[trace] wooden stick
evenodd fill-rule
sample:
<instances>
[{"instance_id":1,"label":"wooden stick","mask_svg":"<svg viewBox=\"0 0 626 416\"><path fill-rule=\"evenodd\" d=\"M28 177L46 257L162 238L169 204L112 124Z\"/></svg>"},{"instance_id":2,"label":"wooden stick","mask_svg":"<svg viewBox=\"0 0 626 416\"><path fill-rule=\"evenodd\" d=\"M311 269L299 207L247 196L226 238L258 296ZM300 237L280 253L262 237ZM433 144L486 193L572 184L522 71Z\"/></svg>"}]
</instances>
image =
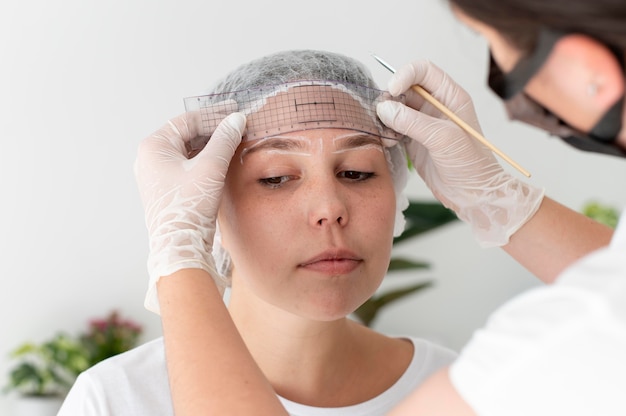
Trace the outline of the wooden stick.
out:
<instances>
[{"instance_id":1,"label":"wooden stick","mask_svg":"<svg viewBox=\"0 0 626 416\"><path fill-rule=\"evenodd\" d=\"M454 113L434 97L420 85L413 85L412 90L419 94L423 98L435 107L469 134L495 153L524 175L530 177L530 173L489 142L485 137L461 119ZM373 53L370 53L379 63L391 72L395 74L395 69L384 60Z\"/></svg>"},{"instance_id":2,"label":"wooden stick","mask_svg":"<svg viewBox=\"0 0 626 416\"><path fill-rule=\"evenodd\" d=\"M410 88L422 97L473 137L479 141L527 177L531 176L529 172L523 168L509 157L492 144L482 135L441 103L422 87L419 85L414 85Z\"/></svg>"}]
</instances>

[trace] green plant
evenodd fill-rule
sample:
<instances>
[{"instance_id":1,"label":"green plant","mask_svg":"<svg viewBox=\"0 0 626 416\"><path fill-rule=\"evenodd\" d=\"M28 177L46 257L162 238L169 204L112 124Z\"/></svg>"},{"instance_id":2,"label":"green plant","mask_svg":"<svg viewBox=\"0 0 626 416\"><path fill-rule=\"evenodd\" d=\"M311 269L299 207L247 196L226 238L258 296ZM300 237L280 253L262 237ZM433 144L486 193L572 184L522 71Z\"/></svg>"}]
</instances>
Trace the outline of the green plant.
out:
<instances>
[{"instance_id":1,"label":"green plant","mask_svg":"<svg viewBox=\"0 0 626 416\"><path fill-rule=\"evenodd\" d=\"M402 234L394 239L394 246L400 243L442 226L458 219L454 212L446 208L438 202L422 202L412 200L404 212L407 223L405 229ZM381 294L375 294L355 311L355 315L365 326L371 326L381 309L394 301L432 286L432 281L423 281L399 289L391 290ZM409 259L402 257L392 257L387 272L416 269L429 269L430 263Z\"/></svg>"},{"instance_id":2,"label":"green plant","mask_svg":"<svg viewBox=\"0 0 626 416\"><path fill-rule=\"evenodd\" d=\"M84 334L80 337L80 341L86 350L90 366L94 365L99 362L105 359L131 349L136 345L143 329L131 320L123 319L119 316L118 312L114 311L104 319L95 319L90 321L88 332Z\"/></svg>"},{"instance_id":3,"label":"green plant","mask_svg":"<svg viewBox=\"0 0 626 416\"><path fill-rule=\"evenodd\" d=\"M8 384L4 389L5 392L13 391L26 396L58 396L63 397L81 372L105 359L133 348L137 343L142 331L140 326L129 320L123 320L115 310L104 319L95 319L91 321L87 332L75 338L63 333L58 333L51 340L38 344L28 342L21 345L11 353L11 358L19 362L10 372Z\"/></svg>"},{"instance_id":4,"label":"green plant","mask_svg":"<svg viewBox=\"0 0 626 416\"><path fill-rule=\"evenodd\" d=\"M587 216L593 219L610 227L615 228L617 225L619 217L619 213L617 209L613 207L608 205L602 204L596 201L592 201L587 203L583 206L582 213Z\"/></svg>"},{"instance_id":5,"label":"green plant","mask_svg":"<svg viewBox=\"0 0 626 416\"><path fill-rule=\"evenodd\" d=\"M63 396L72 384L78 374L89 366L85 350L81 343L65 334L59 333L50 340L40 344L26 343L21 345L11 353L11 357L21 362L10 372L8 385L4 388L6 392L13 390L24 396Z\"/></svg>"}]
</instances>

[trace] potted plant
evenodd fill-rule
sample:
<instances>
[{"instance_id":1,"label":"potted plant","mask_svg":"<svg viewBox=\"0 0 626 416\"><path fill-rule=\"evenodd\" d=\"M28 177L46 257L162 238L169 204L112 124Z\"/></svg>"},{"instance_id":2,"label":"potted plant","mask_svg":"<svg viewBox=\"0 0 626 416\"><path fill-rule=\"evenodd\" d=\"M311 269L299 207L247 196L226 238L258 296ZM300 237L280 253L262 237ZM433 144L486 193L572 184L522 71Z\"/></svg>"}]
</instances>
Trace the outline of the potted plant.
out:
<instances>
[{"instance_id":1,"label":"potted plant","mask_svg":"<svg viewBox=\"0 0 626 416\"><path fill-rule=\"evenodd\" d=\"M20 396L16 402L16 415L41 416L56 415L67 393L77 377L81 372L105 359L133 348L137 343L142 332L142 328L131 320L123 319L115 310L105 318L91 320L86 332L75 337L60 332L51 339L40 344L28 342L21 345L10 354L17 363L10 372L8 383L4 389L5 393L13 392Z\"/></svg>"},{"instance_id":2,"label":"potted plant","mask_svg":"<svg viewBox=\"0 0 626 416\"><path fill-rule=\"evenodd\" d=\"M134 348L137 344L142 332L142 327L129 319L123 319L117 311L113 311L105 319L94 319L90 321L88 331L80 336L80 341L83 347L86 349L89 365L92 366L103 360Z\"/></svg>"},{"instance_id":3,"label":"potted plant","mask_svg":"<svg viewBox=\"0 0 626 416\"><path fill-rule=\"evenodd\" d=\"M88 368L88 361L86 351L81 343L63 333L59 333L51 339L40 344L27 342L16 348L11 354L12 358L18 361L17 365L11 370L5 392L14 391L21 397L16 403L18 414L29 415L55 415L59 408L65 395L80 372Z\"/></svg>"}]
</instances>

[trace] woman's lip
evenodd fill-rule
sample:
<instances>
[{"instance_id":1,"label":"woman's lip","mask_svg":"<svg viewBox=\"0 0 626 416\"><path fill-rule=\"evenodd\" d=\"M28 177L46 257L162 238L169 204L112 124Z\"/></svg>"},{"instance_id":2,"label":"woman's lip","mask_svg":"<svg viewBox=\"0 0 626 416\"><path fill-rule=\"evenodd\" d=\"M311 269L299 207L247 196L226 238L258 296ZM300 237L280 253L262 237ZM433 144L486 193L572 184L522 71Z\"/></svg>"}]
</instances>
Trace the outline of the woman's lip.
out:
<instances>
[{"instance_id":1,"label":"woman's lip","mask_svg":"<svg viewBox=\"0 0 626 416\"><path fill-rule=\"evenodd\" d=\"M347 250L330 250L319 254L308 260L300 264L299 267L327 274L345 274L349 273L358 267L362 263L362 259L355 254Z\"/></svg>"},{"instance_id":2,"label":"woman's lip","mask_svg":"<svg viewBox=\"0 0 626 416\"><path fill-rule=\"evenodd\" d=\"M313 271L331 275L342 275L347 274L353 271L361 264L361 260L341 258L342 259L326 259L304 264L299 267Z\"/></svg>"},{"instance_id":3,"label":"woman's lip","mask_svg":"<svg viewBox=\"0 0 626 416\"><path fill-rule=\"evenodd\" d=\"M332 250L327 250L307 260L299 265L304 266L317 262L322 261L351 260L358 261L363 260L352 252L348 250L342 249L336 249Z\"/></svg>"}]
</instances>

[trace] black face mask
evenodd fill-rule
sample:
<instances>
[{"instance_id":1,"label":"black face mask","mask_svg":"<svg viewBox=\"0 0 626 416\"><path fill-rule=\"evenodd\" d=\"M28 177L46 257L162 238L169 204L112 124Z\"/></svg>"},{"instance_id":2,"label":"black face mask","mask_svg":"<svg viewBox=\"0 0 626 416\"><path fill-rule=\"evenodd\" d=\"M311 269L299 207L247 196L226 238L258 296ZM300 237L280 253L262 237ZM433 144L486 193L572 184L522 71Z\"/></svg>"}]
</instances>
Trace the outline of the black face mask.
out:
<instances>
[{"instance_id":1,"label":"black face mask","mask_svg":"<svg viewBox=\"0 0 626 416\"><path fill-rule=\"evenodd\" d=\"M554 45L565 33L542 29L539 36L537 46L532 54L518 62L511 72L505 73L500 69L490 54L490 70L488 83L491 89L503 100L509 116L513 120L518 120L533 125L561 138L567 143L581 150L626 157L626 150L619 147L616 143L617 136L622 129L622 117L624 102L624 97L620 98L604 115L588 134L569 125L524 93L523 89L530 80L538 71L550 55ZM622 51L611 47L612 51L624 70L624 57Z\"/></svg>"}]
</instances>

